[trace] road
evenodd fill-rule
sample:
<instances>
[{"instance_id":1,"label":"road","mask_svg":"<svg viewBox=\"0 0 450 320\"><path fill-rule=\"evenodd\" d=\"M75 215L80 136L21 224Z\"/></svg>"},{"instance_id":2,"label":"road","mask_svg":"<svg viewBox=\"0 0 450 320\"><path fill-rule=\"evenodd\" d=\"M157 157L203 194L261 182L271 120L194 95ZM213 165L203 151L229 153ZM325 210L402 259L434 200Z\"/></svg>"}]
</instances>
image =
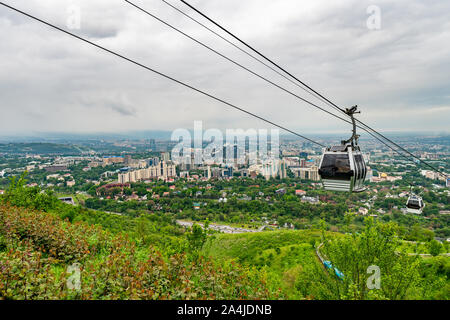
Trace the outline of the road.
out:
<instances>
[{"instance_id":1,"label":"road","mask_svg":"<svg viewBox=\"0 0 450 320\"><path fill-rule=\"evenodd\" d=\"M232 234L248 233L253 232L261 232L264 230L265 226L263 226L256 230L246 229L245 228L233 227L226 225L220 225L211 223L208 228L225 233ZM195 223L193 222L189 222L185 221L177 220L177 223L182 226L189 227L193 227L191 226ZM203 228L205 224L201 223L196 223L199 225Z\"/></svg>"}]
</instances>

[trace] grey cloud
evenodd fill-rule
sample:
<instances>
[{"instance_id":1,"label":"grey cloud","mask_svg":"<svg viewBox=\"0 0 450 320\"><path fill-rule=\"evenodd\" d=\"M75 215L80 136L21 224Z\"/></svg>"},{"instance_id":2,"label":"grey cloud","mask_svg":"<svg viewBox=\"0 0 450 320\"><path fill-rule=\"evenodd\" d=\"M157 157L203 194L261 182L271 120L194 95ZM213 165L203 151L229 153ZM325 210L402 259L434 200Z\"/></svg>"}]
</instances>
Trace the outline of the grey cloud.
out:
<instances>
[{"instance_id":1,"label":"grey cloud","mask_svg":"<svg viewBox=\"0 0 450 320\"><path fill-rule=\"evenodd\" d=\"M116 103L112 103L111 105L110 103L110 108L120 114L126 116L134 116L136 115L136 111L135 110L131 108L131 109L123 105L121 105Z\"/></svg>"},{"instance_id":2,"label":"grey cloud","mask_svg":"<svg viewBox=\"0 0 450 320\"><path fill-rule=\"evenodd\" d=\"M358 104L362 107L361 119L373 127L381 129L411 130L411 124L419 124L421 129L448 130L450 99L448 92L450 77L450 24L448 20L449 2L433 0L425 2L418 0L379 1L353 0L338 1L262 0L190 0L193 4L221 22L313 87L343 106ZM234 126L254 128L265 124L164 79L0 7L0 112L6 116L0 118L0 130L108 131L144 129L170 130L181 127L191 127L194 120L203 120L208 127ZM74 32L166 73L300 132L317 132L348 130L347 126L268 85L179 35L120 0L40 0L18 0L9 2L24 10L64 27L67 20L66 9L72 3L81 7L81 29ZM316 100L183 17L158 0L152 1L134 0L140 5L242 63L309 99ZM382 28L376 32L366 29L366 7L377 4L382 9ZM177 1L170 1L189 13L193 13ZM36 121L36 114L47 115Z\"/></svg>"},{"instance_id":3,"label":"grey cloud","mask_svg":"<svg viewBox=\"0 0 450 320\"><path fill-rule=\"evenodd\" d=\"M105 91L98 91L87 94L80 92L80 96L74 97L73 105L87 108L88 112L91 110L101 108L103 112L108 112L112 111L116 113L121 116L133 116L133 117L137 115L136 109L130 101L126 94L119 94L111 92Z\"/></svg>"}]
</instances>

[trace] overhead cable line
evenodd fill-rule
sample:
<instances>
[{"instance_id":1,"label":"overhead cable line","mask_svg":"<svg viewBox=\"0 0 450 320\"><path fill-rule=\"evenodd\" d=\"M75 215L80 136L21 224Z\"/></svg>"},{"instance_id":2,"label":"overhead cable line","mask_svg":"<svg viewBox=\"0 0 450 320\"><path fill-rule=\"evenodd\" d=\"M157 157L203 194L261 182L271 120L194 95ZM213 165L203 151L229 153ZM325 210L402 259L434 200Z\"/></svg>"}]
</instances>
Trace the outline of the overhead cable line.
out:
<instances>
[{"instance_id":1,"label":"overhead cable line","mask_svg":"<svg viewBox=\"0 0 450 320\"><path fill-rule=\"evenodd\" d=\"M289 81L306 92L321 100L333 108L337 109L338 111L343 112L347 115L345 111L326 99L322 96L317 93L309 91L298 83L294 81L290 78L280 72L263 61L240 47L227 39L207 26L191 16L181 10L165 0L161 0L166 4L198 24L225 41L236 48L270 69L276 73ZM394 150L400 155L404 157L409 161L412 161L396 150L395 150L383 141L379 139L367 129L358 125L357 127L365 131L374 138L381 142L390 149ZM320 107L313 105L316 107L325 112L335 116L339 119L351 124L351 122L335 115ZM360 120L354 119L358 122ZM263 58L267 59L264 55ZM298 81L303 84L299 79ZM125 0L130 3L129 1ZM259 52L256 53L260 54Z\"/></svg>"},{"instance_id":2,"label":"overhead cable line","mask_svg":"<svg viewBox=\"0 0 450 320\"><path fill-rule=\"evenodd\" d=\"M370 127L364 123L357 119L356 118L356 122L357 122L364 126L369 130L380 136L398 148L402 150L408 154L412 157L416 159L421 163L432 169L434 171L444 176L444 177L448 177L449 175L433 166L428 163L428 162L424 161L416 156L406 149L402 147L390 139ZM380 141L382 141L378 138L375 138ZM368 132L365 128L364 131ZM390 149L394 150L391 146ZM395 150L397 153L399 152Z\"/></svg>"},{"instance_id":3,"label":"overhead cable line","mask_svg":"<svg viewBox=\"0 0 450 320\"><path fill-rule=\"evenodd\" d=\"M345 114L346 114L346 111L312 88L292 74L275 62L247 43L218 23L196 8L190 4L183 0L179 0L200 15L209 21L232 37L251 50L294 79L313 92L316 97L320 97L324 102ZM434 171L439 173L447 177L448 175L445 173L419 158L390 139L386 137L374 129L367 125L361 121L356 119L359 124L364 127L357 126L368 133L377 140L381 142L386 146L400 155L411 161L411 160L401 153L396 149L389 145L385 141L381 140L384 139L420 162L430 168ZM376 135L380 137L374 136Z\"/></svg>"},{"instance_id":4,"label":"overhead cable line","mask_svg":"<svg viewBox=\"0 0 450 320\"><path fill-rule=\"evenodd\" d=\"M189 35L183 31L145 9L128 0L123 0L127 3L160 22L191 40L202 46L207 49L219 56L241 68L266 82L291 95L314 107L319 109L341 120L351 124L351 122L346 119L339 116L329 111L310 101L283 87L267 78L248 68L236 61L221 53L213 48L209 46L197 39Z\"/></svg>"},{"instance_id":5,"label":"overhead cable line","mask_svg":"<svg viewBox=\"0 0 450 320\"><path fill-rule=\"evenodd\" d=\"M185 1L183 0L179 0L183 3L189 7L203 17L218 27L225 32L244 45L275 66L286 74L300 83L314 93L332 105L336 108L345 113L345 110L339 107L333 103L321 94L312 88L292 74L276 63L263 54L259 51L244 41L212 19L207 16L199 10L194 7Z\"/></svg>"},{"instance_id":6,"label":"overhead cable line","mask_svg":"<svg viewBox=\"0 0 450 320\"><path fill-rule=\"evenodd\" d=\"M312 92L300 85L300 84L268 64L254 55L240 47L217 32L207 26L198 20L183 11L169 2L165 0L160 0L164 3L175 10L194 22L207 30L223 40L245 54L261 64L268 68L293 84L306 92L315 96L319 99L324 100Z\"/></svg>"},{"instance_id":7,"label":"overhead cable line","mask_svg":"<svg viewBox=\"0 0 450 320\"><path fill-rule=\"evenodd\" d=\"M351 122L307 100L266 78L242 65L195 38L189 35L153 14L143 8L128 0L123 0L134 7L167 26L216 54L236 65L248 72L265 81L303 101L347 123L352 124ZM221 36L214 31L183 12L166 1L162 0L162 1L186 16L192 19L229 43L244 52L248 54L246 51ZM279 72L251 54L249 55L269 68L295 84L303 90L327 103L322 97L318 97L316 93L309 92L309 91ZM370 132L358 125L357 127L367 132L373 137L383 143L389 148L393 150L391 147L384 142L380 140ZM401 156L410 161L410 159L399 153ZM337 111L342 111L338 107Z\"/></svg>"},{"instance_id":8,"label":"overhead cable line","mask_svg":"<svg viewBox=\"0 0 450 320\"><path fill-rule=\"evenodd\" d=\"M253 113L215 96L193 86L181 81L145 65L116 52L88 40L82 37L70 32L50 23L32 15L2 2L0 2L1 5L48 26L95 47L131 63L154 73L174 82L199 93L212 99L261 120L271 125L279 128L299 137L322 147L326 147L324 145L289 129L283 126L277 124L260 116Z\"/></svg>"},{"instance_id":9,"label":"overhead cable line","mask_svg":"<svg viewBox=\"0 0 450 320\"><path fill-rule=\"evenodd\" d=\"M193 41L209 50L234 64L248 72L276 87L285 92L290 94L299 99L317 108L322 111L327 113L347 123L352 124L351 122L317 105L290 91L259 74L251 70L214 49L195 38L189 35L153 14L147 10L128 0L124 0L124 1L158 21ZM356 126L366 132L376 139L378 138L361 126ZM297 87L298 86L307 92L314 95L314 94L308 91L297 83ZM410 161L411 160L400 153L398 153L406 159ZM393 149L388 145L382 141L388 148ZM278 73L279 72L269 66L273 70ZM166 1L162 0L163 2L167 3ZM293 81L285 76L284 76L286 78ZM181 12L181 10L176 10Z\"/></svg>"},{"instance_id":10,"label":"overhead cable line","mask_svg":"<svg viewBox=\"0 0 450 320\"><path fill-rule=\"evenodd\" d=\"M193 21L225 41L231 45L265 66L284 78L303 90L308 93L321 100L333 108L337 109L337 110L346 114L345 111L322 96L317 93L309 91L298 83L294 81L290 78L280 72L263 61L237 45L224 37L204 24L183 11L172 4L165 0L161 0L166 4L172 8ZM410 161L410 159L397 151L383 141L379 139L370 132L370 128L368 129L357 125L357 127L365 131L374 138L382 143L390 149L394 150L400 155ZM342 120L350 124L352 123L327 111L320 107L317 107L321 110L328 113L333 115L341 120ZM357 122L361 122L359 120L355 119ZM211 21L213 20L207 18ZM258 51L257 53L261 55ZM264 55L263 57L267 59Z\"/></svg>"},{"instance_id":11,"label":"overhead cable line","mask_svg":"<svg viewBox=\"0 0 450 320\"><path fill-rule=\"evenodd\" d=\"M320 96L316 93L310 91L298 83L274 68L263 61L224 37L204 24L183 11L172 4L165 0L160 0L172 8L193 21L223 40L252 58L265 66L303 90L308 93L321 100L333 108L334 108L341 112L343 110L325 99L325 98ZM338 118L350 124L351 122L339 117ZM329 112L319 107L318 108L325 112L329 113ZM357 127L361 129L367 131L367 130L359 126ZM130 1L124 0L130 3ZM343 112L347 115L345 111ZM137 7L136 5L133 6Z\"/></svg>"}]
</instances>

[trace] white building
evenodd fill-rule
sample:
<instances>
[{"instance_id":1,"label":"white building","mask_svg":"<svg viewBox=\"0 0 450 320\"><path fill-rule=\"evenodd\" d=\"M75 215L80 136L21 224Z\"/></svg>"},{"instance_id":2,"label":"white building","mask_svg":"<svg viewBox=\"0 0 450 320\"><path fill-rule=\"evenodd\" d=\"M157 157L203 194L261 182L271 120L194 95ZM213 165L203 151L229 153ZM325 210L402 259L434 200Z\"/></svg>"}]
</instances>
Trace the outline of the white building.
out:
<instances>
[{"instance_id":1,"label":"white building","mask_svg":"<svg viewBox=\"0 0 450 320\"><path fill-rule=\"evenodd\" d=\"M152 179L156 178L161 179L166 179L176 177L176 166L173 164L169 164L164 161L157 164L159 165L148 167L150 168L136 170L127 172L126 173L122 173L118 175L118 183L127 183L131 182L131 183L139 181Z\"/></svg>"},{"instance_id":2,"label":"white building","mask_svg":"<svg viewBox=\"0 0 450 320\"><path fill-rule=\"evenodd\" d=\"M368 214L368 209L364 207L360 207L358 211L359 214L364 216Z\"/></svg>"},{"instance_id":3,"label":"white building","mask_svg":"<svg viewBox=\"0 0 450 320\"><path fill-rule=\"evenodd\" d=\"M298 177L305 180L320 181L320 177L318 172L318 168L317 166L313 166L309 168L298 168L292 169L293 172L295 177Z\"/></svg>"}]
</instances>

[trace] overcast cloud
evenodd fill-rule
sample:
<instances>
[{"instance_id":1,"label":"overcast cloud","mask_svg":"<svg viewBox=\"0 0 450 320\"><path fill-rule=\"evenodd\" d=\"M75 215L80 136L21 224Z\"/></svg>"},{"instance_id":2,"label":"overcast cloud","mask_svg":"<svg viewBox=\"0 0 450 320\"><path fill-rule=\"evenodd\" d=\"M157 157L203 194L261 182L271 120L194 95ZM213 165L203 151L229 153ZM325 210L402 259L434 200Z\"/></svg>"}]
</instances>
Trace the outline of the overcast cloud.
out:
<instances>
[{"instance_id":1,"label":"overcast cloud","mask_svg":"<svg viewBox=\"0 0 450 320\"><path fill-rule=\"evenodd\" d=\"M410 131L414 130L447 131L450 117L450 1L393 0L389 1L341 0L189 0L192 4L217 20L316 89L342 106L360 105L362 113L360 119L375 128L385 131ZM194 120L202 120L207 128L265 128L264 123L117 58L0 6L0 134L40 132L115 132L133 130L169 130L192 127ZM302 133L325 133L346 130L348 126L277 89L187 39L121 0L4 0L9 4L66 29L70 6L75 5L81 8L81 29L73 32L158 70ZM313 98L181 15L159 0L135 0L136 3L247 66L309 99ZM377 5L381 10L381 30L367 29L367 7ZM191 15L196 15L178 0L167 0Z\"/></svg>"}]
</instances>

